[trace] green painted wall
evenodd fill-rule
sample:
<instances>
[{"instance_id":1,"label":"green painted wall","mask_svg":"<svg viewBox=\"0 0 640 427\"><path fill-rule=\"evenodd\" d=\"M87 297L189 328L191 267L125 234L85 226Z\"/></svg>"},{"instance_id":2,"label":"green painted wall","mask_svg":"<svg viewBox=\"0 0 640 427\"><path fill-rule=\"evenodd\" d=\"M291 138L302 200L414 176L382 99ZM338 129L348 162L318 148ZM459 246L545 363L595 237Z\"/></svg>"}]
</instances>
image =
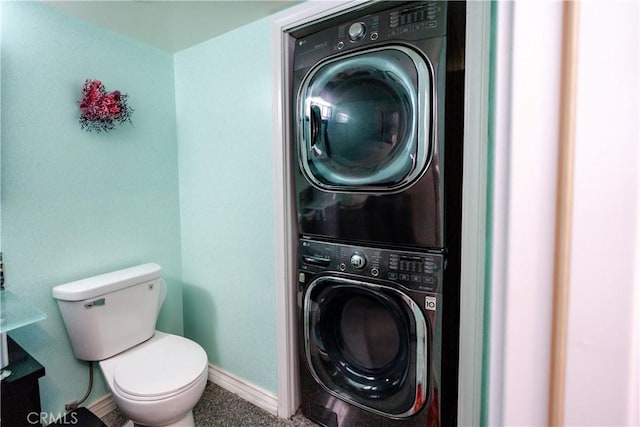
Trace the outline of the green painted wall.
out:
<instances>
[{"instance_id":1,"label":"green painted wall","mask_svg":"<svg viewBox=\"0 0 640 427\"><path fill-rule=\"evenodd\" d=\"M2 10L3 8L2 1L0 1L0 52L1 54L2 42ZM1 180L2 172L1 141L1 137L0 139L0 200L2 200L2 189ZM0 253L2 249L2 207L0 202ZM2 98L2 93L1 89L2 85L2 64L0 60L0 101ZM2 120L1 109L0 112L0 137L2 131Z\"/></svg>"},{"instance_id":2,"label":"green painted wall","mask_svg":"<svg viewBox=\"0 0 640 427\"><path fill-rule=\"evenodd\" d=\"M265 18L174 55L176 83L176 110L178 127L182 244L185 315L184 319L185 335L201 343L208 353L210 362L238 376L275 393L277 388L275 320L273 166L271 139L272 131L272 78L270 20Z\"/></svg>"},{"instance_id":3,"label":"green painted wall","mask_svg":"<svg viewBox=\"0 0 640 427\"><path fill-rule=\"evenodd\" d=\"M161 263L170 288L158 325L159 329L188 336L205 347L211 363L276 394L276 351L271 123L272 119L270 20L266 18L176 54L170 54L98 28L34 2L2 2L1 108L1 229L9 289L48 314L48 319L9 334L46 366L47 374L40 382L44 412L63 413L65 403L83 396L88 378L87 365L76 360L50 289L57 284L147 261ZM84 78L100 78L109 90L118 89L130 94L134 126L125 125L105 135L79 130L77 101ZM108 393L100 374L88 403Z\"/></svg>"},{"instance_id":4,"label":"green painted wall","mask_svg":"<svg viewBox=\"0 0 640 427\"><path fill-rule=\"evenodd\" d=\"M65 282L149 261L161 263L170 290L161 313L158 329L181 334L183 330L179 204L173 63L172 55L71 18L36 2L2 2L1 154L2 164L2 242L8 282L11 290L46 313L48 319L10 334L46 367L46 376L40 380L43 412L63 412L65 403L84 396L88 380L87 365L75 359L59 312L51 294L52 287ZM109 90L118 89L130 95L134 127L127 124L107 134L88 133L80 129L76 101L85 78L100 78ZM88 402L107 393L102 377L98 373L96 386Z\"/></svg>"}]
</instances>

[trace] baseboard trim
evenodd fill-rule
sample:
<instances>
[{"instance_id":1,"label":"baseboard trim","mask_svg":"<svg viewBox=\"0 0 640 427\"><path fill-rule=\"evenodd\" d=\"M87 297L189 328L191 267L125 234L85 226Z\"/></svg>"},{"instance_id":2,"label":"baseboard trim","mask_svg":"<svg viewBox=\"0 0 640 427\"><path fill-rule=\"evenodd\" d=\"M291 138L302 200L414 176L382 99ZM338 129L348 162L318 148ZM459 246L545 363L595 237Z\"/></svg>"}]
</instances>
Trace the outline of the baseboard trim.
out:
<instances>
[{"instance_id":1,"label":"baseboard trim","mask_svg":"<svg viewBox=\"0 0 640 427\"><path fill-rule=\"evenodd\" d=\"M208 378L211 382L216 384L225 389L237 395L252 404L263 409L272 414L277 416L278 412L278 398L270 392L235 375L216 366L210 364Z\"/></svg>"},{"instance_id":2,"label":"baseboard trim","mask_svg":"<svg viewBox=\"0 0 640 427\"><path fill-rule=\"evenodd\" d=\"M87 409L94 413L98 418L102 418L116 409L117 409L116 405L110 392L104 396L91 403L91 405L87 406Z\"/></svg>"}]
</instances>

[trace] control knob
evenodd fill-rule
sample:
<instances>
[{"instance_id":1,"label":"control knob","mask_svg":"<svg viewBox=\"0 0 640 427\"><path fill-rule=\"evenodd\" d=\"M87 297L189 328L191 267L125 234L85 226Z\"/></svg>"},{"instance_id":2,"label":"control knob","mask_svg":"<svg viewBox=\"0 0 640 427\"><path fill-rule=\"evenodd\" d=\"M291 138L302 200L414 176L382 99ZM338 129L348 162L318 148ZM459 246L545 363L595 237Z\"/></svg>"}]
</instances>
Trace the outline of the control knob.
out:
<instances>
[{"instance_id":1,"label":"control knob","mask_svg":"<svg viewBox=\"0 0 640 427\"><path fill-rule=\"evenodd\" d=\"M348 36L351 41L357 41L363 38L366 32L366 28L363 22L357 22L350 25L350 26L348 30Z\"/></svg>"},{"instance_id":2,"label":"control knob","mask_svg":"<svg viewBox=\"0 0 640 427\"><path fill-rule=\"evenodd\" d=\"M352 266L358 269L361 269L365 267L366 263L366 258L362 255L358 253L354 253L350 258L350 262Z\"/></svg>"}]
</instances>

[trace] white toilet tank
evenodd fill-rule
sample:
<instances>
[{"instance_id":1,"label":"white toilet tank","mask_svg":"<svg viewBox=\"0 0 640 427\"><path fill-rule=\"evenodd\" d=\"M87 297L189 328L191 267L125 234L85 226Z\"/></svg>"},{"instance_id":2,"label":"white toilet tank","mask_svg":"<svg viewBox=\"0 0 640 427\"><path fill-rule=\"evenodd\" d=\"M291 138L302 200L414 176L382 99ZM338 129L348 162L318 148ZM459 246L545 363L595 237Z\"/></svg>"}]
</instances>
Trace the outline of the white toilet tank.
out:
<instances>
[{"instance_id":1,"label":"white toilet tank","mask_svg":"<svg viewBox=\"0 0 640 427\"><path fill-rule=\"evenodd\" d=\"M81 360L94 361L104 360L151 338L154 334L157 317L166 294L166 284L160 275L161 267L154 263L149 263L72 282L54 287L52 293L57 302L73 347L76 357Z\"/></svg>"}]
</instances>

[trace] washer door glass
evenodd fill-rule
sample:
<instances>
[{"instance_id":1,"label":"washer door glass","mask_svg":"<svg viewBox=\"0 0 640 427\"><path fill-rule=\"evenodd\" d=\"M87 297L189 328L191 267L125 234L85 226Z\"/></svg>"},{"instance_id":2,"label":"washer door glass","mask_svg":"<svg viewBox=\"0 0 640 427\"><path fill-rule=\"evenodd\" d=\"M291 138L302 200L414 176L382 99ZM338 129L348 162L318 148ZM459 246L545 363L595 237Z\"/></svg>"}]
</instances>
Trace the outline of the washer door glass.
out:
<instances>
[{"instance_id":1,"label":"washer door glass","mask_svg":"<svg viewBox=\"0 0 640 427\"><path fill-rule=\"evenodd\" d=\"M431 69L423 57L411 49L400 46L375 49L326 61L313 68L303 80L298 97L298 141L300 166L308 180L319 188L346 191L394 191L413 183L426 168L431 151L430 134Z\"/></svg>"},{"instance_id":2,"label":"washer door glass","mask_svg":"<svg viewBox=\"0 0 640 427\"><path fill-rule=\"evenodd\" d=\"M393 288L341 278L321 277L312 282L305 295L304 310L305 347L307 362L315 379L330 393L354 405L391 418L405 418L419 411L427 400L427 370L428 348L426 343L427 325L423 314L408 296Z\"/></svg>"}]
</instances>

